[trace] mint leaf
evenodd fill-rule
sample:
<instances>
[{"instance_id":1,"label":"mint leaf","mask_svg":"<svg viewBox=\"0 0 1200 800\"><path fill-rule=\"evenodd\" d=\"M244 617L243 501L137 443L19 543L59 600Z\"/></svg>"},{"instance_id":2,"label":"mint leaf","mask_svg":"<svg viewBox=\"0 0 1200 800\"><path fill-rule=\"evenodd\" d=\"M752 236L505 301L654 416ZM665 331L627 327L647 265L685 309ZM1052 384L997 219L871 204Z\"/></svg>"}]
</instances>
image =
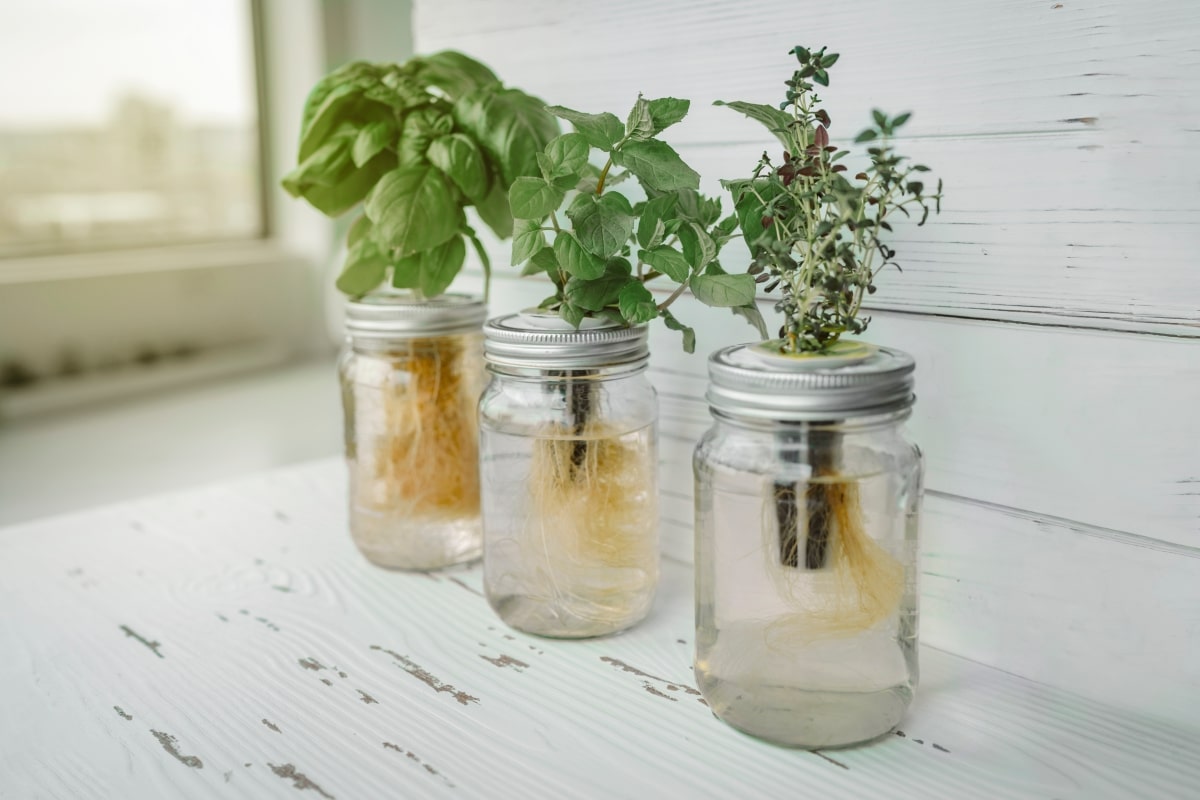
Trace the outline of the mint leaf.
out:
<instances>
[{"instance_id":1,"label":"mint leaf","mask_svg":"<svg viewBox=\"0 0 1200 800\"><path fill-rule=\"evenodd\" d=\"M353 297L359 297L377 287L384 280L388 263L387 258L372 241L366 239L357 242L349 250L344 267L336 282L336 287L344 293Z\"/></svg>"},{"instance_id":2,"label":"mint leaf","mask_svg":"<svg viewBox=\"0 0 1200 800\"><path fill-rule=\"evenodd\" d=\"M499 85L500 81L490 69L481 63L459 52L447 50L413 60L417 66L417 79L425 84L435 86L443 91L452 100L467 94L482 87Z\"/></svg>"},{"instance_id":3,"label":"mint leaf","mask_svg":"<svg viewBox=\"0 0 1200 800\"><path fill-rule=\"evenodd\" d=\"M681 322L667 309L663 309L660 313L664 320L664 323L668 329L682 332L683 336L683 348L686 353L690 354L695 352L696 337L695 330L691 327Z\"/></svg>"},{"instance_id":4,"label":"mint leaf","mask_svg":"<svg viewBox=\"0 0 1200 800\"><path fill-rule=\"evenodd\" d=\"M690 107L690 100L667 97L648 101L649 113L652 120L652 135L657 135L670 126L682 120L688 112Z\"/></svg>"},{"instance_id":5,"label":"mint leaf","mask_svg":"<svg viewBox=\"0 0 1200 800\"><path fill-rule=\"evenodd\" d=\"M668 246L660 246L647 250L643 250L640 255L641 259L656 270L666 275L679 284L687 281L691 270L687 259L678 251Z\"/></svg>"},{"instance_id":6,"label":"mint leaf","mask_svg":"<svg viewBox=\"0 0 1200 800\"><path fill-rule=\"evenodd\" d=\"M598 198L594 195L578 195L585 200L577 205L573 203L567 214L572 222L577 237L581 245L593 255L605 258L618 252L633 232L634 218L628 209L628 201L623 202L610 198L620 198L620 195L610 194Z\"/></svg>"},{"instance_id":7,"label":"mint leaf","mask_svg":"<svg viewBox=\"0 0 1200 800\"><path fill-rule=\"evenodd\" d=\"M642 283L635 280L625 284L618 294L618 306L621 314L625 321L631 325L651 321L658 315L658 309L651 294Z\"/></svg>"},{"instance_id":8,"label":"mint leaf","mask_svg":"<svg viewBox=\"0 0 1200 800\"><path fill-rule=\"evenodd\" d=\"M789 126L794 121L791 115L773 106L739 101L728 102L724 101L715 101L714 105L728 107L743 114L749 118L762 124L788 149L792 148L791 138L789 134Z\"/></svg>"},{"instance_id":9,"label":"mint leaf","mask_svg":"<svg viewBox=\"0 0 1200 800\"><path fill-rule=\"evenodd\" d=\"M694 270L699 272L717 256L717 245L701 225L694 222L689 222L681 227L677 233L681 244L684 257Z\"/></svg>"},{"instance_id":10,"label":"mint leaf","mask_svg":"<svg viewBox=\"0 0 1200 800\"><path fill-rule=\"evenodd\" d=\"M576 131L586 139L590 146L610 153L614 145L624 137L624 127L616 116L610 113L590 114L576 111L560 106L551 106L544 109L549 113L573 124Z\"/></svg>"},{"instance_id":11,"label":"mint leaf","mask_svg":"<svg viewBox=\"0 0 1200 800\"><path fill-rule=\"evenodd\" d=\"M689 284L694 295L704 304L716 307L731 307L748 305L754 301L755 285L753 278L749 274L731 275L704 275L696 274L691 277Z\"/></svg>"},{"instance_id":12,"label":"mint leaf","mask_svg":"<svg viewBox=\"0 0 1200 800\"><path fill-rule=\"evenodd\" d=\"M473 200L482 198L487 194L489 176L480 150L468 136L460 133L455 133L435 139L430 145L426 153L430 162L449 177L467 197Z\"/></svg>"},{"instance_id":13,"label":"mint leaf","mask_svg":"<svg viewBox=\"0 0 1200 800\"><path fill-rule=\"evenodd\" d=\"M403 256L429 249L445 242L457 233L465 223L463 211L455 201L453 190L442 173L430 166L417 166L393 170L382 177L367 197L366 212L374 226L376 239L380 244L398 251L398 255Z\"/></svg>"},{"instance_id":14,"label":"mint leaf","mask_svg":"<svg viewBox=\"0 0 1200 800\"><path fill-rule=\"evenodd\" d=\"M604 274L605 268L604 261L588 252L571 233L563 232L557 235L553 247L558 264L572 276L585 279L595 279Z\"/></svg>"},{"instance_id":15,"label":"mint leaf","mask_svg":"<svg viewBox=\"0 0 1200 800\"><path fill-rule=\"evenodd\" d=\"M537 173L537 153L542 152L547 143L559 134L559 127L555 119L547 113L542 101L515 89L498 90L493 86L484 86L456 100L452 113L460 128L475 139L500 170L505 185L510 185L518 177Z\"/></svg>"},{"instance_id":16,"label":"mint leaf","mask_svg":"<svg viewBox=\"0 0 1200 800\"><path fill-rule=\"evenodd\" d=\"M511 265L519 265L530 259L541 250L546 247L546 238L538 220L521 219L515 222L513 235Z\"/></svg>"},{"instance_id":17,"label":"mint leaf","mask_svg":"<svg viewBox=\"0 0 1200 800\"><path fill-rule=\"evenodd\" d=\"M631 171L648 191L665 192L681 189L697 189L699 185L699 175L684 163L677 153L667 143L656 140L627 142L620 150L613 153L613 159L615 163Z\"/></svg>"},{"instance_id":18,"label":"mint leaf","mask_svg":"<svg viewBox=\"0 0 1200 800\"><path fill-rule=\"evenodd\" d=\"M578 180L578 176L588 162L589 146L586 138L577 133L567 133L553 139L547 144L544 152L546 167L549 171L546 175L547 180L570 176L572 187Z\"/></svg>"},{"instance_id":19,"label":"mint leaf","mask_svg":"<svg viewBox=\"0 0 1200 800\"><path fill-rule=\"evenodd\" d=\"M665 194L647 201L643 206L638 224L637 237L639 245L643 248L649 248L661 243L661 238L657 242L653 241L657 228L657 224L673 218L673 214L677 201L677 194Z\"/></svg>"},{"instance_id":20,"label":"mint leaf","mask_svg":"<svg viewBox=\"0 0 1200 800\"><path fill-rule=\"evenodd\" d=\"M587 280L573 277L568 280L564 289L565 299L570 303L591 312L599 312L607 306L616 304L621 290L630 281L636 282L636 279L630 277L629 271L618 264L611 263L606 266L604 274L597 279Z\"/></svg>"},{"instance_id":21,"label":"mint leaf","mask_svg":"<svg viewBox=\"0 0 1200 800\"><path fill-rule=\"evenodd\" d=\"M651 115L649 103L640 94L627 119L625 129L626 137L630 140L636 141L649 139L653 134L654 125Z\"/></svg>"},{"instance_id":22,"label":"mint leaf","mask_svg":"<svg viewBox=\"0 0 1200 800\"><path fill-rule=\"evenodd\" d=\"M570 303L564 302L561 306L559 310L560 317L577 329L586 315L586 311L583 309Z\"/></svg>"},{"instance_id":23,"label":"mint leaf","mask_svg":"<svg viewBox=\"0 0 1200 800\"><path fill-rule=\"evenodd\" d=\"M558 208L565 196L564 192L541 178L519 177L512 184L509 191L509 201L513 217L520 219L534 219L539 221Z\"/></svg>"},{"instance_id":24,"label":"mint leaf","mask_svg":"<svg viewBox=\"0 0 1200 800\"><path fill-rule=\"evenodd\" d=\"M732 313L736 316L742 317L755 327L760 336L764 340L768 338L768 333L765 321L756 303L751 303L743 306L735 306L731 308Z\"/></svg>"},{"instance_id":25,"label":"mint leaf","mask_svg":"<svg viewBox=\"0 0 1200 800\"><path fill-rule=\"evenodd\" d=\"M543 272L547 273L556 278L559 270L557 260L552 247L545 246L532 256L520 275L526 276Z\"/></svg>"},{"instance_id":26,"label":"mint leaf","mask_svg":"<svg viewBox=\"0 0 1200 800\"><path fill-rule=\"evenodd\" d=\"M395 125L387 121L374 121L361 128L354 142L352 150L352 159L355 166L361 167L384 149L392 140L396 134Z\"/></svg>"},{"instance_id":27,"label":"mint leaf","mask_svg":"<svg viewBox=\"0 0 1200 800\"><path fill-rule=\"evenodd\" d=\"M423 296L427 298L435 297L443 293L460 270L465 260L466 250L463 236L455 236L442 245L422 252L418 256L420 267L420 278L419 287Z\"/></svg>"}]
</instances>

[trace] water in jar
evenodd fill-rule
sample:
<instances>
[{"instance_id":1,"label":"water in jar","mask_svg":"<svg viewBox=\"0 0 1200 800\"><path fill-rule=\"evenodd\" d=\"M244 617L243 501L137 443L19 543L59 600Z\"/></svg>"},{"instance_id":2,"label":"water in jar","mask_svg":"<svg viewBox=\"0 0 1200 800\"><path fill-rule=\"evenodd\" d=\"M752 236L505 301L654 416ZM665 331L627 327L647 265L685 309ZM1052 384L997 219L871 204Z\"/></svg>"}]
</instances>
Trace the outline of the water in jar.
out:
<instances>
[{"instance_id":1,"label":"water in jar","mask_svg":"<svg viewBox=\"0 0 1200 800\"><path fill-rule=\"evenodd\" d=\"M919 478L915 464L895 468L849 469L830 475L814 475L808 464L775 463L768 472L735 467L697 456L697 682L714 713L733 727L774 742L813 749L867 741L894 728L910 703L917 683L917 606L915 571Z\"/></svg>"},{"instance_id":2,"label":"water in jar","mask_svg":"<svg viewBox=\"0 0 1200 800\"><path fill-rule=\"evenodd\" d=\"M645 617L652 603L658 576L657 454L654 423L626 432L598 418L578 428L548 422L535 432L504 432L483 424L481 444L483 509L485 522L485 584L489 602L505 623L523 631L551 637L576 638L607 634L627 628Z\"/></svg>"}]
</instances>

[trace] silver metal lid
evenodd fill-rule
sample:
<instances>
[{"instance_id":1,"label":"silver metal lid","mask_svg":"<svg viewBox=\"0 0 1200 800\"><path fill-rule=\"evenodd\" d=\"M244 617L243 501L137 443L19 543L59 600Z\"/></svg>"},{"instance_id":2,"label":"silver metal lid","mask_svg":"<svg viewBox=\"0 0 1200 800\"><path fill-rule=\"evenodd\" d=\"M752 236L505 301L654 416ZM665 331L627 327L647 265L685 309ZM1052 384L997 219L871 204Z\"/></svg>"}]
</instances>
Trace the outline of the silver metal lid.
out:
<instances>
[{"instance_id":1,"label":"silver metal lid","mask_svg":"<svg viewBox=\"0 0 1200 800\"><path fill-rule=\"evenodd\" d=\"M493 318L484 326L484 354L488 364L517 368L531 368L582 369L622 365L646 360L649 354L646 325L629 327L603 320L585 319L577 330L553 313L532 310Z\"/></svg>"},{"instance_id":2,"label":"silver metal lid","mask_svg":"<svg viewBox=\"0 0 1200 800\"><path fill-rule=\"evenodd\" d=\"M463 294L445 294L430 300L419 299L410 293L384 293L366 295L360 299L348 301L346 305L345 328L350 336L358 338L385 338L442 335L471 332L479 329L487 317L487 307L480 298Z\"/></svg>"},{"instance_id":3,"label":"silver metal lid","mask_svg":"<svg viewBox=\"0 0 1200 800\"><path fill-rule=\"evenodd\" d=\"M913 393L915 360L905 352L888 348L871 346L862 359L799 358L774 352L756 344L743 344L720 349L710 356L708 365L710 381L706 399L714 411L742 417L791 421L827 421L866 416L902 410L911 406L916 399Z\"/></svg>"}]
</instances>

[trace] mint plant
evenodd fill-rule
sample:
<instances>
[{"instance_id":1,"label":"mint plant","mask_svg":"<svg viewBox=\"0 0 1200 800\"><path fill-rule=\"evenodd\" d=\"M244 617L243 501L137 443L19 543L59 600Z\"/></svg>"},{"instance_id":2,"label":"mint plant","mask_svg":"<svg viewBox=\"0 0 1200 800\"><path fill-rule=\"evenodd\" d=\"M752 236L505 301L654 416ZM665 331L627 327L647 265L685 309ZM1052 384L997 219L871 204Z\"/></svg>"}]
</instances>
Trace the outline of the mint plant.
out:
<instances>
[{"instance_id":1,"label":"mint plant","mask_svg":"<svg viewBox=\"0 0 1200 800\"><path fill-rule=\"evenodd\" d=\"M896 153L890 138L910 119L909 112L892 117L874 109L872 124L856 136L855 143L873 143L865 150L870 163L850 179L843 160L850 152L829 143L830 116L821 106L814 85L829 86L828 72L840 55L798 46L789 51L800 63L787 84L787 96L778 108L761 104L717 101L767 126L783 146L782 158L774 160L764 152L750 179L722 181L733 196L737 215L752 258L749 271L768 293L778 287L782 296L775 307L785 317L776 346L784 353L829 352L844 333L857 334L866 330L870 317L858 318L865 297L876 292L875 278L885 267L896 266L896 251L884 242L897 215L910 216L920 211L919 226L924 224L932 209L940 212L942 182L938 179L936 191L928 195L922 175L930 169Z\"/></svg>"},{"instance_id":2,"label":"mint plant","mask_svg":"<svg viewBox=\"0 0 1200 800\"><path fill-rule=\"evenodd\" d=\"M536 173L541 149L559 132L558 122L546 112L541 101L513 88L505 88L489 68L459 52L445 51L396 65L353 62L338 68L317 83L307 99L303 113L297 166L281 182L290 195L303 198L327 216L336 217L364 203L364 211L350 227L347 238L349 251L336 287L350 296L362 296L385 282L429 299L445 292L465 261L467 240L474 246L489 278L491 262L463 212L470 206L501 239L512 235L513 221L508 208L508 188L518 177Z\"/></svg>"},{"instance_id":3,"label":"mint plant","mask_svg":"<svg viewBox=\"0 0 1200 800\"><path fill-rule=\"evenodd\" d=\"M585 317L599 317L630 325L662 318L669 328L682 332L684 350L694 352L696 333L669 310L687 288L706 305L731 308L766 331L754 303L755 281L749 274L728 275L717 260L721 247L734 236L738 218L731 215L721 220L721 202L699 194L699 177L659 135L686 116L690 101L667 97L649 101L639 96L624 124L612 113L590 114L554 105L546 111L573 124L575 131L555 137L535 156L540 175L517 177L508 192L514 223L512 263L523 267L523 275L545 273L555 285L555 293L540 304L577 328ZM646 199L634 202L612 188L632 176L641 185ZM676 285L670 295L658 303L647 286L653 282Z\"/></svg>"}]
</instances>

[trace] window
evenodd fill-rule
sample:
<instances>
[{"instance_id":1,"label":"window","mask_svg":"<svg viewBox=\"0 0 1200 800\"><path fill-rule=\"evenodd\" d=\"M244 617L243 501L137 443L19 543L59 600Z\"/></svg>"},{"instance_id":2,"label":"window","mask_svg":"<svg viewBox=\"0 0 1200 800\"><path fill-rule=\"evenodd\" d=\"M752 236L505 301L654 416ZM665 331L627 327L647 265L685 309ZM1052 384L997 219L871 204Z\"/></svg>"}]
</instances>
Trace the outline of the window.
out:
<instances>
[{"instance_id":1,"label":"window","mask_svg":"<svg viewBox=\"0 0 1200 800\"><path fill-rule=\"evenodd\" d=\"M8 0L0 5L0 258L137 246L252 239L264 236L263 171L258 123L257 88L252 0Z\"/></svg>"}]
</instances>

